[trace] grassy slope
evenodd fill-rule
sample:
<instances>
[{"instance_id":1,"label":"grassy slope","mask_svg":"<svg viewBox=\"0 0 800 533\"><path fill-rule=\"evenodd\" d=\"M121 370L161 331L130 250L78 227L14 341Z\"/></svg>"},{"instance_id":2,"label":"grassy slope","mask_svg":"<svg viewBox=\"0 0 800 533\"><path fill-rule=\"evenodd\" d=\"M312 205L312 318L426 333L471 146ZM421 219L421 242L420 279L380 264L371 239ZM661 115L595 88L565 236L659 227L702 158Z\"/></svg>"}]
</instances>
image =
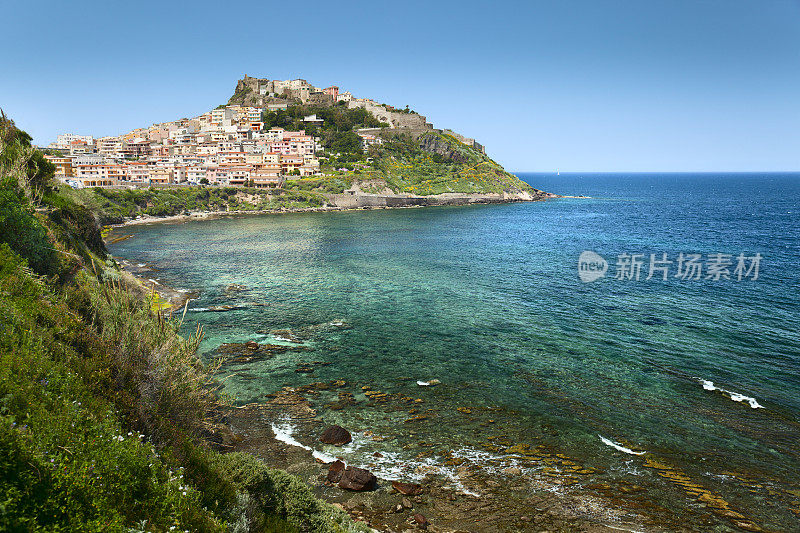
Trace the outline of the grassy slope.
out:
<instances>
[{"instance_id":1,"label":"grassy slope","mask_svg":"<svg viewBox=\"0 0 800 533\"><path fill-rule=\"evenodd\" d=\"M387 135L387 141L379 148L373 151L375 161L373 165L374 170L365 172L366 176L384 179L390 188L396 192L406 192L422 195L427 195L451 192L468 193L494 193L526 191L530 192L534 190L484 154L463 144L451 136L434 132L423 134L419 141L412 140L408 135ZM447 156L421 148L420 143L428 140L430 145L434 142L441 147Z\"/></svg>"},{"instance_id":2,"label":"grassy slope","mask_svg":"<svg viewBox=\"0 0 800 533\"><path fill-rule=\"evenodd\" d=\"M151 303L133 286L126 284L115 264L107 258L91 212L49 189L52 167L28 164L34 152L10 122L0 122L0 337L0 530L19 531L186 531L336 531L361 530L344 512L313 497L305 483L281 471L270 469L251 455L219 453L211 443L225 436L225 428L217 422L224 406L217 400L215 383L195 355L200 335L187 338L178 335L178 324L153 313Z\"/></svg>"},{"instance_id":3,"label":"grassy slope","mask_svg":"<svg viewBox=\"0 0 800 533\"><path fill-rule=\"evenodd\" d=\"M74 190L63 185L60 189L60 195L88 208L94 213L98 214L103 224L121 222L125 219L141 215L166 216L176 215L189 211L217 211L238 210L247 211L317 207L325 204L325 198L314 192L288 189L268 190L251 188L217 187L190 187L178 189L159 189L155 188L126 190L94 189Z\"/></svg>"}]
</instances>

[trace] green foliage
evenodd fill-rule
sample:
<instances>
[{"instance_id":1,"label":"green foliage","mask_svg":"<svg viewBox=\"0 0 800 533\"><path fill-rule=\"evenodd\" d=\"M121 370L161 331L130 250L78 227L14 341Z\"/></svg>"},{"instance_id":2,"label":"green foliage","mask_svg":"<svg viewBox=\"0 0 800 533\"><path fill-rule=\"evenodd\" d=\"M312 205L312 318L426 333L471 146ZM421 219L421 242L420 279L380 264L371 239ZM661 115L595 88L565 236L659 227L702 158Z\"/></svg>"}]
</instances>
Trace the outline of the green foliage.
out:
<instances>
[{"instance_id":1,"label":"green foliage","mask_svg":"<svg viewBox=\"0 0 800 533\"><path fill-rule=\"evenodd\" d=\"M233 456L229 459L210 449L204 438L224 430L218 419L225 408L218 398L212 369L202 365L195 352L203 331L187 337L179 334L180 322L166 319L153 309L153 296L103 258L106 253L90 207L105 203L118 212L153 208L174 209L177 202L240 202L241 189L192 189L189 195L170 196L170 191L146 191L142 194L111 193L33 188L29 176L37 177L40 168L27 165L36 156L19 143L18 133L4 129L0 194L0 422L0 531L258 531L275 532L360 530L340 510L316 500L305 483L284 473L268 469L252 456ZM311 205L322 200L316 192L275 191L265 197L285 205ZM33 199L41 200L45 214L34 212Z\"/></svg>"},{"instance_id":2,"label":"green foliage","mask_svg":"<svg viewBox=\"0 0 800 533\"><path fill-rule=\"evenodd\" d=\"M368 111L362 108L349 109L345 106L292 105L285 110L262 113L262 119L265 128L280 127L290 131L304 130L310 135L319 135L327 152L361 153L361 138L353 131L360 128L375 128L388 127L388 125L379 121ZM323 120L323 125L319 126L303 123L303 117L313 114Z\"/></svg>"},{"instance_id":3,"label":"green foliage","mask_svg":"<svg viewBox=\"0 0 800 533\"><path fill-rule=\"evenodd\" d=\"M352 180L346 178L341 176L327 176L323 177L303 178L295 180L287 180L284 186L287 190L308 191L312 191L324 193L340 194L352 186Z\"/></svg>"},{"instance_id":4,"label":"green foliage","mask_svg":"<svg viewBox=\"0 0 800 533\"><path fill-rule=\"evenodd\" d=\"M384 144L370 148L370 155L375 159L371 169L365 171L359 176L363 179L383 179L392 190L422 195L440 194L449 192L468 193L494 193L532 191L531 187L506 171L498 164L480 152L460 142L453 137L435 132L424 133L416 138L408 134L387 133L383 134Z\"/></svg>"},{"instance_id":5,"label":"green foliage","mask_svg":"<svg viewBox=\"0 0 800 533\"><path fill-rule=\"evenodd\" d=\"M279 470L269 468L262 462L249 454L239 453L232 453L223 455L215 455L212 460L213 464L220 472L224 472L227 478L239 492L253 495L258 509L269 512L282 518L299 531L310 531L322 533L333 533L347 531L368 531L365 527L351 522L347 514L341 510L316 498L306 484L296 477Z\"/></svg>"},{"instance_id":6,"label":"green foliage","mask_svg":"<svg viewBox=\"0 0 800 533\"><path fill-rule=\"evenodd\" d=\"M184 485L179 475L170 473L170 465L162 461L155 447L133 432L122 428L113 404L104 396L110 374L104 339L60 298L26 271L23 260L4 243L0 248L0 311L4 317L0 337L0 500L0 530L96 531L119 528L137 519L146 519L152 526L163 530L175 524L194 529L219 530L223 523L199 507L197 491Z\"/></svg>"},{"instance_id":7,"label":"green foliage","mask_svg":"<svg viewBox=\"0 0 800 533\"><path fill-rule=\"evenodd\" d=\"M65 187L60 193L85 206L99 217L101 224L113 224L142 215L159 216L171 216L196 211L246 211L292 209L307 207L317 207L325 205L326 199L316 193L292 190L225 187L191 187L176 189L161 189L157 188L139 189L89 189L73 190Z\"/></svg>"},{"instance_id":8,"label":"green foliage","mask_svg":"<svg viewBox=\"0 0 800 533\"><path fill-rule=\"evenodd\" d=\"M78 204L60 195L50 192L42 198L42 203L50 207L49 218L57 224L60 230L60 240L72 243L72 249L78 251L85 246L93 253L104 258L107 254L98 224L93 215L86 207Z\"/></svg>"},{"instance_id":9,"label":"green foliage","mask_svg":"<svg viewBox=\"0 0 800 533\"><path fill-rule=\"evenodd\" d=\"M0 186L0 242L6 243L17 253L26 259L28 264L36 273L44 275L54 274L58 269L58 258L56 252L48 238L47 231L36 216L30 203L19 190L6 183Z\"/></svg>"},{"instance_id":10,"label":"green foliage","mask_svg":"<svg viewBox=\"0 0 800 533\"><path fill-rule=\"evenodd\" d=\"M342 132L332 131L324 133L323 140L323 144L328 151L335 153L355 153L360 154L362 151L362 140L355 132Z\"/></svg>"},{"instance_id":11,"label":"green foliage","mask_svg":"<svg viewBox=\"0 0 800 533\"><path fill-rule=\"evenodd\" d=\"M311 126L303 122L303 117L315 114L319 118L324 119L320 132L336 131L341 132L349 132L359 128L378 128L386 125L377 120L370 112L362 108L349 109L343 106L295 105L290 105L286 110L270 111L262 113L262 119L265 128L280 127L290 131L308 130Z\"/></svg>"},{"instance_id":12,"label":"green foliage","mask_svg":"<svg viewBox=\"0 0 800 533\"><path fill-rule=\"evenodd\" d=\"M31 137L25 132L16 128L13 121L9 119L0 110L0 185L21 188L29 198L35 201L43 194L52 190L55 168L43 155L31 145Z\"/></svg>"}]
</instances>

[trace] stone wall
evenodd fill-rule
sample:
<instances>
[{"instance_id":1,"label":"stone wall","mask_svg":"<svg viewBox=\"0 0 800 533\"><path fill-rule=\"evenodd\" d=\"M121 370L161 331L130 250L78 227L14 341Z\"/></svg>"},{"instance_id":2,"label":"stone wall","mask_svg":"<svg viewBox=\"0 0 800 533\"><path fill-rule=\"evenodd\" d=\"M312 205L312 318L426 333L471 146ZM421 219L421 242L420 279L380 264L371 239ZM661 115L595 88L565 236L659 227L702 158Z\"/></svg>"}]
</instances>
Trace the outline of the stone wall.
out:
<instances>
[{"instance_id":1,"label":"stone wall","mask_svg":"<svg viewBox=\"0 0 800 533\"><path fill-rule=\"evenodd\" d=\"M392 129L399 128L418 130L433 130L433 125L427 122L424 116L414 113L401 113L388 110L384 105L376 104L363 100L352 100L348 102L348 108L352 109L361 107L367 110L380 121L388 123Z\"/></svg>"}]
</instances>

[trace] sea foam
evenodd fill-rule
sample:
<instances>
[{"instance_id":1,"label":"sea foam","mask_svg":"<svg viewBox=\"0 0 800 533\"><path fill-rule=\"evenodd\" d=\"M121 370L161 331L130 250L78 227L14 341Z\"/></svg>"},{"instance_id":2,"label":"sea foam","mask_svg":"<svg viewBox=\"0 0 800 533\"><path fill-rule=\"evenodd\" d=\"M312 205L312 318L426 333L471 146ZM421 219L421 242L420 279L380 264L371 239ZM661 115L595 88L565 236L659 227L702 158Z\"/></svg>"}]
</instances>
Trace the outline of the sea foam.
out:
<instances>
[{"instance_id":1,"label":"sea foam","mask_svg":"<svg viewBox=\"0 0 800 533\"><path fill-rule=\"evenodd\" d=\"M702 384L704 390L713 391L718 391L729 396L731 400L738 402L747 402L752 409L764 408L755 398L721 388L716 386L712 381L699 378L695 378Z\"/></svg>"},{"instance_id":2,"label":"sea foam","mask_svg":"<svg viewBox=\"0 0 800 533\"><path fill-rule=\"evenodd\" d=\"M616 449L617 450L628 454L635 455L642 455L646 453L645 451L636 452L632 450L606 438L601 435L598 435L602 442L606 445Z\"/></svg>"},{"instance_id":3,"label":"sea foam","mask_svg":"<svg viewBox=\"0 0 800 533\"><path fill-rule=\"evenodd\" d=\"M330 463L336 460L336 458L323 452L316 450L297 441L293 436L295 429L290 423L279 424L273 423L271 427L276 439L289 445L301 448L311 452L313 457L325 463Z\"/></svg>"}]
</instances>

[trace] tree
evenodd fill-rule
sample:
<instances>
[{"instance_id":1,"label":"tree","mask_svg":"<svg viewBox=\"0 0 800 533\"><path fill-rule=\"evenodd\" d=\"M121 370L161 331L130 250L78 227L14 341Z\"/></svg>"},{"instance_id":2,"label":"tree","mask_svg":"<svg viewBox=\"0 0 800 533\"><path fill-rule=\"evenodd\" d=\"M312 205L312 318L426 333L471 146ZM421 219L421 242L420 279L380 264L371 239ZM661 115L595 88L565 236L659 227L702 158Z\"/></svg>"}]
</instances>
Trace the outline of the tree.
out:
<instances>
[{"instance_id":1,"label":"tree","mask_svg":"<svg viewBox=\"0 0 800 533\"><path fill-rule=\"evenodd\" d=\"M208 185L209 184L209 180L205 177L200 180L200 184L204 185Z\"/></svg>"}]
</instances>

